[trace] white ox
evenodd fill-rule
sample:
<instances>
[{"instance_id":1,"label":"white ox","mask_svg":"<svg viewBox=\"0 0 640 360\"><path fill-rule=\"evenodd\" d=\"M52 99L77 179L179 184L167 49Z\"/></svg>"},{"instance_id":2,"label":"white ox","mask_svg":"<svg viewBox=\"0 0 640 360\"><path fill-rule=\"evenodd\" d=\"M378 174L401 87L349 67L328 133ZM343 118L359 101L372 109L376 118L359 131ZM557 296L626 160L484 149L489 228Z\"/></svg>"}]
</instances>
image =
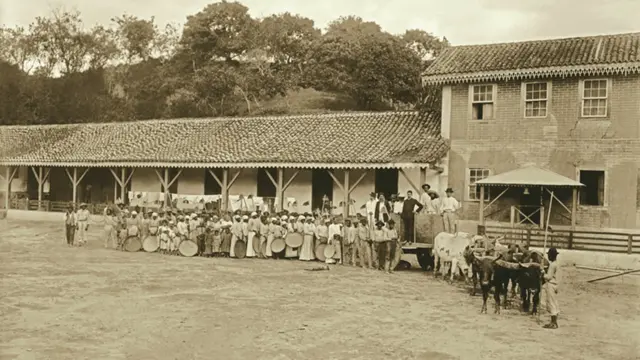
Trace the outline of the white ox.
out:
<instances>
[{"instance_id":1,"label":"white ox","mask_svg":"<svg viewBox=\"0 0 640 360\"><path fill-rule=\"evenodd\" d=\"M464 258L464 253L465 249L473 244L478 240L484 237L463 232L452 234L444 232L440 232L434 239L434 276L437 276L437 269L440 268L443 279L448 271L448 264L451 264L451 282L459 268L466 275L468 272L469 266Z\"/></svg>"}]
</instances>

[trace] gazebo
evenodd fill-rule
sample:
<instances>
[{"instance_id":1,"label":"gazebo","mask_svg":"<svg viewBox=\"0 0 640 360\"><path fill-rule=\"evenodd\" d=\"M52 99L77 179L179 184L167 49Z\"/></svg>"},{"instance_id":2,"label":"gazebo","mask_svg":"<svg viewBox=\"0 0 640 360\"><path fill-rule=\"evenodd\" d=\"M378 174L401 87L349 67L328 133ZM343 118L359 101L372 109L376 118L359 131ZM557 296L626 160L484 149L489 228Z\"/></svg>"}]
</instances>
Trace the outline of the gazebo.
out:
<instances>
[{"instance_id":1,"label":"gazebo","mask_svg":"<svg viewBox=\"0 0 640 360\"><path fill-rule=\"evenodd\" d=\"M578 189L584 186L582 183L551 171L539 167L534 165L528 165L520 168L489 177L475 182L475 186L479 187L480 195L479 219L480 225L485 225L485 210L493 204L505 194L510 188L523 188L523 192L528 193L530 188L538 187L542 195L546 191L550 196L550 203L554 200L570 214L571 224L571 228L575 229L578 194ZM553 194L556 188L572 188L571 210ZM504 187L504 190L487 205L485 206L485 187ZM542 216L544 211L540 211Z\"/></svg>"}]
</instances>

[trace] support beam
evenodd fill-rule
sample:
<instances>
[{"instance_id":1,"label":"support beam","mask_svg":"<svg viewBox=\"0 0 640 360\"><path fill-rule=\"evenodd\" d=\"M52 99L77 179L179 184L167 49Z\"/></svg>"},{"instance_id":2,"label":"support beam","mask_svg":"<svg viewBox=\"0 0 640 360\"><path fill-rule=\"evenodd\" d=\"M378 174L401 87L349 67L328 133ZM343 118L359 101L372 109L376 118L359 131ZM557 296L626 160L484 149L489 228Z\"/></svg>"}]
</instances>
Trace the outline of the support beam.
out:
<instances>
[{"instance_id":1,"label":"support beam","mask_svg":"<svg viewBox=\"0 0 640 360\"><path fill-rule=\"evenodd\" d=\"M270 180L274 186L275 187L277 188L278 186L277 182L273 177L270 172L265 170L265 172L267 176Z\"/></svg>"},{"instance_id":2,"label":"support beam","mask_svg":"<svg viewBox=\"0 0 640 360\"><path fill-rule=\"evenodd\" d=\"M294 173L284 185L283 188L283 192L286 191L292 182L296 177L299 173L300 171L298 168Z\"/></svg>"},{"instance_id":3,"label":"support beam","mask_svg":"<svg viewBox=\"0 0 640 360\"><path fill-rule=\"evenodd\" d=\"M218 177L212 169L208 169L209 174L210 174L221 188L221 190L224 186L223 183Z\"/></svg>"},{"instance_id":4,"label":"support beam","mask_svg":"<svg viewBox=\"0 0 640 360\"><path fill-rule=\"evenodd\" d=\"M419 194L420 190L419 189L409 177L404 170L405 169L400 168L399 171L407 181L412 187L416 193L417 194Z\"/></svg>"},{"instance_id":5,"label":"support beam","mask_svg":"<svg viewBox=\"0 0 640 360\"><path fill-rule=\"evenodd\" d=\"M484 211L485 205L484 207L485 187L482 185L480 185L480 197L479 216L479 220L481 225L485 225L485 220Z\"/></svg>"},{"instance_id":6,"label":"support beam","mask_svg":"<svg viewBox=\"0 0 640 360\"><path fill-rule=\"evenodd\" d=\"M13 169L12 170L10 166L6 166L5 174L4 178L6 182L6 186L5 191L6 189L5 198L5 209L8 210L10 209L11 184L16 174L18 169L17 167Z\"/></svg>"},{"instance_id":7,"label":"support beam","mask_svg":"<svg viewBox=\"0 0 640 360\"><path fill-rule=\"evenodd\" d=\"M358 179L350 186L349 190L349 194L351 194L363 179L367 174L368 172L368 170L364 170L364 171Z\"/></svg>"},{"instance_id":8,"label":"support beam","mask_svg":"<svg viewBox=\"0 0 640 360\"><path fill-rule=\"evenodd\" d=\"M46 172L45 173L43 167L38 167L38 171L35 170L35 167L31 167L32 172L33 172L37 182L38 182L38 208L40 211L41 207L42 200L43 194L43 187L48 177L50 172L50 168L47 168Z\"/></svg>"},{"instance_id":9,"label":"support beam","mask_svg":"<svg viewBox=\"0 0 640 360\"><path fill-rule=\"evenodd\" d=\"M577 213L578 190L578 188L574 187L572 191L572 199L571 220L571 226L572 230L575 230Z\"/></svg>"},{"instance_id":10,"label":"support beam","mask_svg":"<svg viewBox=\"0 0 640 360\"><path fill-rule=\"evenodd\" d=\"M170 187L177 181L183 170L184 169L179 169L176 175L168 182L167 187L168 188ZM168 176L168 173L167 174Z\"/></svg>"},{"instance_id":11,"label":"support beam","mask_svg":"<svg viewBox=\"0 0 640 360\"><path fill-rule=\"evenodd\" d=\"M65 171L72 185L72 201L74 204L77 203L77 188L89 170L89 168L86 168L83 173L79 176L78 175L78 168L73 168L73 172L70 172L68 168L65 168Z\"/></svg>"},{"instance_id":12,"label":"support beam","mask_svg":"<svg viewBox=\"0 0 640 360\"><path fill-rule=\"evenodd\" d=\"M506 193L509 189L509 187L507 187L495 198L485 207L484 206L484 211L492 205ZM484 186L481 187L484 188Z\"/></svg>"},{"instance_id":13,"label":"support beam","mask_svg":"<svg viewBox=\"0 0 640 360\"><path fill-rule=\"evenodd\" d=\"M124 202L125 196L126 187L125 178L126 174L126 170L125 168L121 168L121 184L120 195L123 202Z\"/></svg>"},{"instance_id":14,"label":"support beam","mask_svg":"<svg viewBox=\"0 0 640 360\"><path fill-rule=\"evenodd\" d=\"M281 212L284 208L284 184L283 186L284 178L284 169L282 168L278 168L277 171L277 183L276 187L278 199L278 205Z\"/></svg>"},{"instance_id":15,"label":"support beam","mask_svg":"<svg viewBox=\"0 0 640 360\"><path fill-rule=\"evenodd\" d=\"M350 170L345 168L344 173L344 184L343 189L345 189L348 191L343 191L343 218L345 219L349 216L350 198L350 187L349 183L350 179Z\"/></svg>"},{"instance_id":16,"label":"support beam","mask_svg":"<svg viewBox=\"0 0 640 360\"><path fill-rule=\"evenodd\" d=\"M228 211L229 193L229 188L230 188L228 176L229 174L229 169L225 168L224 170L223 168L222 190L222 199L221 208L222 212L224 212Z\"/></svg>"},{"instance_id":17,"label":"support beam","mask_svg":"<svg viewBox=\"0 0 640 360\"><path fill-rule=\"evenodd\" d=\"M337 186L344 192L345 190L341 181L338 180L336 176L335 176L331 170L332 169L327 169L328 174L329 174L334 181Z\"/></svg>"},{"instance_id":18,"label":"support beam","mask_svg":"<svg viewBox=\"0 0 640 360\"><path fill-rule=\"evenodd\" d=\"M550 195L550 201L552 201L554 200L558 202L560 206L562 206L567 212L571 213L572 211L559 200L554 194L554 193L546 188L545 189Z\"/></svg>"}]
</instances>

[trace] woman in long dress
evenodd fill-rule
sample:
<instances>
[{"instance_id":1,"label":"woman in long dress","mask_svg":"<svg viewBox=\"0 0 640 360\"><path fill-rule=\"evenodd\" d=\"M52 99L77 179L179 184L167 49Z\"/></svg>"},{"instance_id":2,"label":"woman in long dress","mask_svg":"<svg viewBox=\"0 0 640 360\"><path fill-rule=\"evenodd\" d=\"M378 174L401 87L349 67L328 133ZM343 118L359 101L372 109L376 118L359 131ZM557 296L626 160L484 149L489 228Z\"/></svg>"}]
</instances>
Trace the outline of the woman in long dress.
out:
<instances>
[{"instance_id":1,"label":"woman in long dress","mask_svg":"<svg viewBox=\"0 0 640 360\"><path fill-rule=\"evenodd\" d=\"M234 252L235 245L238 240L242 240L243 234L243 224L240 215L235 215L233 224L231 227L231 234L232 234L230 246L230 257L236 257L235 250Z\"/></svg>"},{"instance_id":2,"label":"woman in long dress","mask_svg":"<svg viewBox=\"0 0 640 360\"><path fill-rule=\"evenodd\" d=\"M271 247L273 241L277 233L279 234L280 233L279 229L280 225L278 225L278 220L274 217L275 218L271 218L271 223L269 227L269 231L267 235L267 241L265 257L270 258L274 255L273 254Z\"/></svg>"},{"instance_id":3,"label":"woman in long dress","mask_svg":"<svg viewBox=\"0 0 640 360\"><path fill-rule=\"evenodd\" d=\"M303 243L300 249L300 255L299 259L303 261L310 261L315 260L315 256L314 251L315 248L314 243L314 236L316 232L316 228L313 222L314 218L311 216L307 216L306 221L303 228Z\"/></svg>"}]
</instances>

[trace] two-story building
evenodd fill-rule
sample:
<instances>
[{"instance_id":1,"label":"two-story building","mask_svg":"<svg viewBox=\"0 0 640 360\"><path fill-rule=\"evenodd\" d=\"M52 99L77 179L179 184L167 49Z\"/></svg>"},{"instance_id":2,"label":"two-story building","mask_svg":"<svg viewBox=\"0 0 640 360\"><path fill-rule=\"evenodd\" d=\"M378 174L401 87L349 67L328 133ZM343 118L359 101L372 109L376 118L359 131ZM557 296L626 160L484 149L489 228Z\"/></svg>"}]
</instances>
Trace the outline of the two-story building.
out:
<instances>
[{"instance_id":1,"label":"two-story building","mask_svg":"<svg viewBox=\"0 0 640 360\"><path fill-rule=\"evenodd\" d=\"M584 184L579 193L576 206L576 226L589 227L634 228L640 223L637 214L640 199L638 187L640 156L640 33L467 46L454 46L444 51L424 73L424 83L442 87L442 135L451 142L445 181L455 190L458 198L463 201L463 217L470 219L478 219L480 192L475 182L494 175L507 173L529 163ZM547 204L549 197L542 195L545 191L533 186L510 190L484 212L495 220L506 221L511 216L505 210L514 205L523 209ZM554 193L570 209L572 192L569 187L559 187ZM566 224L570 222L560 205L552 217L551 223ZM484 192L485 204L498 196L499 188L487 187ZM535 177L536 173L523 171L524 177Z\"/></svg>"}]
</instances>

